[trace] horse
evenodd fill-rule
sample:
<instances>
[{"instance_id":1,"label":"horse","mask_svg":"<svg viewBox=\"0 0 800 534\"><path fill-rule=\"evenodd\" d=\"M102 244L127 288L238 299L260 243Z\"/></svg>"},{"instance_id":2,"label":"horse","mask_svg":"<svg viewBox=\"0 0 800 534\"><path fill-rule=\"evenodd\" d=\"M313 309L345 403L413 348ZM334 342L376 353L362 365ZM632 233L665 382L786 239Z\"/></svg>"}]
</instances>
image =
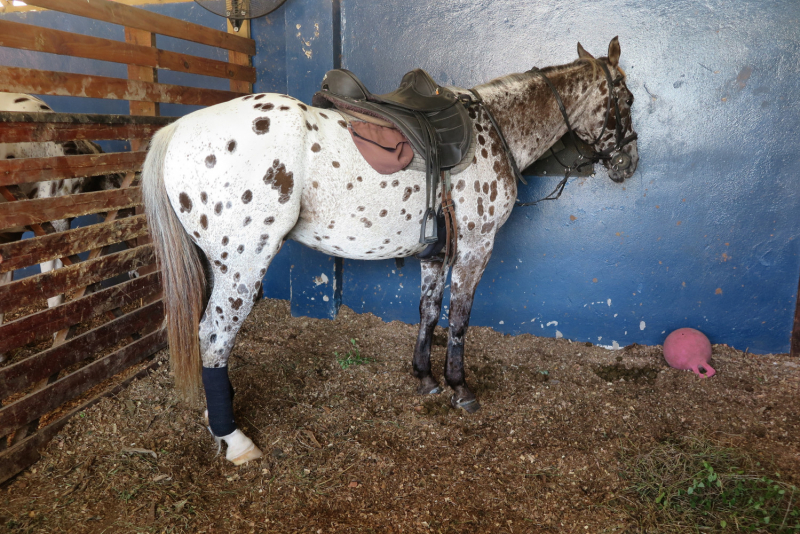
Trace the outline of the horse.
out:
<instances>
[{"instance_id":1,"label":"horse","mask_svg":"<svg viewBox=\"0 0 800 534\"><path fill-rule=\"evenodd\" d=\"M113 174L94 177L61 179L42 183L27 183L17 186L22 194L29 199L51 198L85 192L119 188L122 180L122 175ZM57 157L58 156L103 153L99 146L89 141L75 140L76 141L57 142L0 143L0 159ZM52 113L53 109L40 99L28 94L0 92L0 111L44 113ZM0 229L0 245L19 240L26 230L25 226ZM62 267L61 261L57 259L41 263L40 268L43 273ZM51 221L53 228L59 232L69 230L70 220L64 219ZM13 282L13 271L0 273L0 286ZM56 295L48 299L48 307L54 307L63 303L64 295ZM3 322L4 314L0 312L0 326ZM0 353L0 363L5 359ZM7 201L0 196L0 203Z\"/></svg>"},{"instance_id":2,"label":"horse","mask_svg":"<svg viewBox=\"0 0 800 534\"><path fill-rule=\"evenodd\" d=\"M285 238L330 255L353 259L389 259L416 255L427 246L419 240L425 200L425 172L407 169L385 177L372 169L357 151L342 116L334 110L311 107L287 95L257 93L191 113L159 131L152 140L143 169L143 200L163 280L166 324L176 388L186 397L199 394L201 381L205 390L209 428L219 447L226 443L226 459L238 465L262 456L257 446L236 426L232 407L233 389L228 378L227 363L241 325L260 296L263 277ZM451 195L458 223L456 255L449 266L440 261L421 262L420 324L411 364L420 395L436 394L442 390L430 369L431 337L439 316L448 269L452 268L448 340L444 379L453 392L450 404L471 413L480 407L465 379L464 346L474 294L492 252L495 236L512 212L517 197L516 168L526 168L568 131L590 144L604 163L611 181L621 182L633 175L639 159L630 110L634 98L625 84L625 74L619 66L620 46L616 37L610 42L607 56L596 59L578 44L578 59L571 63L502 77L471 89L450 88L460 96L478 95L483 103L469 107L477 145L470 165L453 178Z\"/></svg>"}]
</instances>

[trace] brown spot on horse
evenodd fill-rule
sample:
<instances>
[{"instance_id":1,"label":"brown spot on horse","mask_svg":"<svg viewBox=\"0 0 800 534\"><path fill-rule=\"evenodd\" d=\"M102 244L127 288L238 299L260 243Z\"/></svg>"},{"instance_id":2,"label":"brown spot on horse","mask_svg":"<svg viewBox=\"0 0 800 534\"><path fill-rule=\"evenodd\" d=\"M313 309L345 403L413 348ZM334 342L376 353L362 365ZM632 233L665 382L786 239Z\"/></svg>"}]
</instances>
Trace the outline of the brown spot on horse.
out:
<instances>
[{"instance_id":1,"label":"brown spot on horse","mask_svg":"<svg viewBox=\"0 0 800 534\"><path fill-rule=\"evenodd\" d=\"M320 152L321 148L320 144L318 143L314 143L311 148L311 151L316 153L319 152Z\"/></svg>"},{"instance_id":2,"label":"brown spot on horse","mask_svg":"<svg viewBox=\"0 0 800 534\"><path fill-rule=\"evenodd\" d=\"M216 158L214 154L207 156L205 159L205 164L207 168L212 168L214 167L216 163Z\"/></svg>"},{"instance_id":3,"label":"brown spot on horse","mask_svg":"<svg viewBox=\"0 0 800 534\"><path fill-rule=\"evenodd\" d=\"M253 120L253 131L258 135L263 135L269 131L270 121L269 117L261 117Z\"/></svg>"},{"instance_id":4,"label":"brown spot on horse","mask_svg":"<svg viewBox=\"0 0 800 534\"><path fill-rule=\"evenodd\" d=\"M241 197L244 204L247 204L252 201L253 195L252 191L250 190L246 190Z\"/></svg>"},{"instance_id":5,"label":"brown spot on horse","mask_svg":"<svg viewBox=\"0 0 800 534\"><path fill-rule=\"evenodd\" d=\"M206 215L204 214L202 214L200 218L200 222L201 226L204 230L208 228L208 219Z\"/></svg>"},{"instance_id":6,"label":"brown spot on horse","mask_svg":"<svg viewBox=\"0 0 800 534\"><path fill-rule=\"evenodd\" d=\"M179 201L181 206L180 211L182 213L187 212L185 213L190 213L193 207L193 203L189 197L184 191L179 194Z\"/></svg>"},{"instance_id":7,"label":"brown spot on horse","mask_svg":"<svg viewBox=\"0 0 800 534\"><path fill-rule=\"evenodd\" d=\"M264 183L271 186L275 190L279 190L279 197L278 201L282 204L288 202L293 191L294 181L292 172L287 170L284 164L277 159L275 159L271 168L268 169L263 179Z\"/></svg>"}]
</instances>

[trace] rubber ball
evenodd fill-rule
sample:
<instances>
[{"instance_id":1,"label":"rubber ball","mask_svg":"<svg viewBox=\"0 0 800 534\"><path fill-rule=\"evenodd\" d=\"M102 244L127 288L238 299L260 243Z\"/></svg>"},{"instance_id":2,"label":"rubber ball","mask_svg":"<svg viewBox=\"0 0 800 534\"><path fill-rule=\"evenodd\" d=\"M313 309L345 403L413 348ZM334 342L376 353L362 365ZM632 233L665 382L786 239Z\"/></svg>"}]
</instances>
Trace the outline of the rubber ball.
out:
<instances>
[{"instance_id":1,"label":"rubber ball","mask_svg":"<svg viewBox=\"0 0 800 534\"><path fill-rule=\"evenodd\" d=\"M710 365L712 350L711 344L707 337L700 331L690 328L681 328L669 334L663 344L663 351L665 359L670 366L677 369L691 370L703 379L713 376L716 372ZM701 367L706 373L700 372Z\"/></svg>"}]
</instances>

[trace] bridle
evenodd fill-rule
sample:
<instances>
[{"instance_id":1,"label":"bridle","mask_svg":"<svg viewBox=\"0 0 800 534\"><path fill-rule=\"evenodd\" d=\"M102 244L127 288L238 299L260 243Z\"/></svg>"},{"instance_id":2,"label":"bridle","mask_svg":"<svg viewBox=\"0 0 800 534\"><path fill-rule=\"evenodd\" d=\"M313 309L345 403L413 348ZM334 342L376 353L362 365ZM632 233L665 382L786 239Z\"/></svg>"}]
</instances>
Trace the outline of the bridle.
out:
<instances>
[{"instance_id":1,"label":"bridle","mask_svg":"<svg viewBox=\"0 0 800 534\"><path fill-rule=\"evenodd\" d=\"M584 154L579 147L578 138L570 123L564 104L556 88L542 71L535 67L526 72L540 76L552 91L570 135L578 152L578 157L569 165L564 165L553 152L556 161L565 168L565 176L550 194L536 201L524 203L517 201L516 206L530 206L545 200L554 200L559 198L564 189L571 174L585 166L601 161L610 161L610 165L614 170L623 171L629 168L631 164L630 156L622 150L625 146L638 138L637 132L624 137L618 97L614 88L624 80L622 75L613 80L607 66L602 61L596 61L601 67L606 78L609 90L609 96L603 126L599 135L589 144L592 146L599 142L605 133L613 104L616 122L615 127L615 145L603 151L597 151L593 148L590 154ZM469 89L473 96L463 95L459 98L467 105L481 105L486 112L495 130L498 134L502 146L507 155L514 174L522 183L527 184L520 172L518 166L505 138L495 118L478 93L473 89Z\"/></svg>"}]
</instances>

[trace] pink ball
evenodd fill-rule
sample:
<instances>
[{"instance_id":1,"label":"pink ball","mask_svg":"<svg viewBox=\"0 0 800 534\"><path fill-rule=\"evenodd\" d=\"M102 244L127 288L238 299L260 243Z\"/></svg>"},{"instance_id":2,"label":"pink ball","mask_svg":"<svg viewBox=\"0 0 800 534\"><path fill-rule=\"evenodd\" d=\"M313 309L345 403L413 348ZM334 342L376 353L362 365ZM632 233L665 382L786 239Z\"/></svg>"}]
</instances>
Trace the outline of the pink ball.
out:
<instances>
[{"instance_id":1,"label":"pink ball","mask_svg":"<svg viewBox=\"0 0 800 534\"><path fill-rule=\"evenodd\" d=\"M664 342L663 349L664 356L668 364L673 368L691 370L702 378L712 377L716 372L709 364L712 352L711 344L707 337L700 331L690 328L682 328L671 332ZM706 374L700 372L699 367L705 368Z\"/></svg>"}]
</instances>

